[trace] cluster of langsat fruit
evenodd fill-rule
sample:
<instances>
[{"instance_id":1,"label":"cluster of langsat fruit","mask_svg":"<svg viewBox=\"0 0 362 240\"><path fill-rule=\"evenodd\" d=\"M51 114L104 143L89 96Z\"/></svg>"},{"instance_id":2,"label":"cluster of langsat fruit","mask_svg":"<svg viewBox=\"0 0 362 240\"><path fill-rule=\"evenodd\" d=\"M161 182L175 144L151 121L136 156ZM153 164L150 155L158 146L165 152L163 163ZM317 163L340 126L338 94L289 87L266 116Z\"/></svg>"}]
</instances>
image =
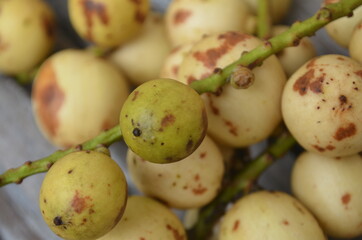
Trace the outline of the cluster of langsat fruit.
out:
<instances>
[{"instance_id":1,"label":"cluster of langsat fruit","mask_svg":"<svg viewBox=\"0 0 362 240\"><path fill-rule=\"evenodd\" d=\"M332 39L350 51L349 57L333 54L318 56L310 39L305 36L294 47L286 48L257 65L237 68L233 73L238 83L224 85L215 92L200 93L191 87L193 83L221 72L244 53L264 44L266 39L284 32L290 27L279 25L291 5L290 0L259 1L255 0L172 0L163 13L152 11L149 0L68 0L68 11L71 23L77 33L92 47L85 49L66 49L50 54L54 45L56 25L53 10L42 0L0 0L0 73L14 76L28 72L40 65L32 84L32 103L34 116L41 132L53 144L61 149L72 148L76 150L59 159L50 167L41 187L39 203L43 218L53 232L64 239L191 240L186 231L198 221L197 210L209 204L221 191L235 153L267 139L283 124L305 151L295 161L291 181L293 194L276 191L257 190L235 200L218 222L212 237L221 240L303 239L350 238L362 235L362 157L362 94L362 7L357 8L351 16L341 18L327 25L326 29ZM127 153L127 169L122 169L112 158L106 145L91 149L82 149L81 144L114 127L130 149ZM123 170L127 170L142 195L129 196ZM257 19L261 13L259 9L262 3L267 5L266 32L257 34L262 26ZM187 221L182 222L173 209L188 210ZM325 0L322 5L332 4L340 1ZM103 51L100 55L95 54L93 46Z\"/></svg>"}]
</instances>

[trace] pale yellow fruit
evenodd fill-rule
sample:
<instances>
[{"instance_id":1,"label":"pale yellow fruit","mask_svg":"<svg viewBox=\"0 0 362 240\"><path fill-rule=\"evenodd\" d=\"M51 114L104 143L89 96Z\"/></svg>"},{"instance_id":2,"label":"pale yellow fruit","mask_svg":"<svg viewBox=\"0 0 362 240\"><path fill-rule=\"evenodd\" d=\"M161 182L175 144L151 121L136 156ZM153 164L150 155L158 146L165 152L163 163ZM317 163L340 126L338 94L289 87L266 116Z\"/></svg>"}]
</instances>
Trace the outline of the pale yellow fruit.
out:
<instances>
[{"instance_id":1,"label":"pale yellow fruit","mask_svg":"<svg viewBox=\"0 0 362 240\"><path fill-rule=\"evenodd\" d=\"M11 75L19 74L33 70L36 66L42 60L49 54L53 47L54 43L55 20L53 10L42 0L2 0L0 3L1 14L0 15L0 72Z\"/></svg>"},{"instance_id":2,"label":"pale yellow fruit","mask_svg":"<svg viewBox=\"0 0 362 240\"><path fill-rule=\"evenodd\" d=\"M166 25L168 33L172 46L176 46L200 40L203 35L215 34L226 31L239 31L249 33L253 33L255 29L255 17L250 12L250 10L247 4L240 0L213 0L209 1L199 0L173 0L170 3L166 11L165 16Z\"/></svg>"},{"instance_id":3,"label":"pale yellow fruit","mask_svg":"<svg viewBox=\"0 0 362 240\"><path fill-rule=\"evenodd\" d=\"M62 148L77 145L97 135L103 130L111 128L118 124L121 107L128 96L130 91L126 80L116 67L107 61L96 57L86 51L69 49L58 52L45 61L42 65L33 83L32 96L33 113L39 128L45 137L54 145Z\"/></svg>"},{"instance_id":4,"label":"pale yellow fruit","mask_svg":"<svg viewBox=\"0 0 362 240\"><path fill-rule=\"evenodd\" d=\"M288 12L290 9L292 1L290 0L268 0L270 10L271 18L273 23L279 23L287 16ZM249 5L251 9L253 14L257 15L258 7L258 0L243 0Z\"/></svg>"},{"instance_id":5,"label":"pale yellow fruit","mask_svg":"<svg viewBox=\"0 0 362 240\"><path fill-rule=\"evenodd\" d=\"M149 0L139 0L135 1L125 0L68 0L68 10L71 24L79 35L84 39L100 46L109 47L114 47L129 41L139 33L149 10Z\"/></svg>"},{"instance_id":6,"label":"pale yellow fruit","mask_svg":"<svg viewBox=\"0 0 362 240\"><path fill-rule=\"evenodd\" d=\"M331 38L338 44L343 47L347 48L349 44L354 28L362 21L362 6L360 6L353 11L353 16L349 17L343 17L336 20L330 23L325 27L326 31ZM324 0L323 4L335 3L341 1L339 0Z\"/></svg>"},{"instance_id":7,"label":"pale yellow fruit","mask_svg":"<svg viewBox=\"0 0 362 240\"><path fill-rule=\"evenodd\" d=\"M306 150L333 157L352 155L362 151L362 96L360 92L362 88L362 65L350 58L345 56L332 54L318 57L309 61L296 71L289 79L285 87L282 98L282 111L284 121L289 130L296 139Z\"/></svg>"},{"instance_id":8,"label":"pale yellow fruit","mask_svg":"<svg viewBox=\"0 0 362 240\"><path fill-rule=\"evenodd\" d=\"M181 64L184 58L188 53L191 49L194 44L195 43L190 43L181 45L178 46L173 48L169 54L166 57L161 68L160 73L160 77L164 78L177 79L178 71Z\"/></svg>"},{"instance_id":9,"label":"pale yellow fruit","mask_svg":"<svg viewBox=\"0 0 362 240\"><path fill-rule=\"evenodd\" d=\"M285 193L281 192L259 191L250 194L241 198L229 209L221 220L219 240L263 240L267 239L290 240L298 239L299 240L327 240L317 221L309 211L295 198Z\"/></svg>"},{"instance_id":10,"label":"pale yellow fruit","mask_svg":"<svg viewBox=\"0 0 362 240\"><path fill-rule=\"evenodd\" d=\"M130 94L121 110L120 119L120 125L123 138L128 147L138 155L148 161L158 163L169 163L179 161L190 155L199 146L206 134L207 126L207 118L204 103L199 95L195 90L188 86L175 80L162 78L148 81L140 85Z\"/></svg>"},{"instance_id":11,"label":"pale yellow fruit","mask_svg":"<svg viewBox=\"0 0 362 240\"><path fill-rule=\"evenodd\" d=\"M170 52L171 48L168 38L167 39L164 23L163 16L155 12L151 12L148 16L140 33L136 38L114 50L109 57L110 60L119 67L122 71L133 84L138 85L152 79L158 78L160 70L165 59Z\"/></svg>"},{"instance_id":12,"label":"pale yellow fruit","mask_svg":"<svg viewBox=\"0 0 362 240\"><path fill-rule=\"evenodd\" d=\"M332 158L309 152L305 152L297 158L292 171L291 181L293 192L300 201L305 204L319 221L322 227L327 234L334 237L348 239L362 235L362 190L360 184L362 181L362 157L358 155L340 158Z\"/></svg>"},{"instance_id":13,"label":"pale yellow fruit","mask_svg":"<svg viewBox=\"0 0 362 240\"><path fill-rule=\"evenodd\" d=\"M352 58L356 60L362 64L362 25L362 21L358 24L360 25L357 25L352 34L348 48L351 59Z\"/></svg>"},{"instance_id":14,"label":"pale yellow fruit","mask_svg":"<svg viewBox=\"0 0 362 240\"><path fill-rule=\"evenodd\" d=\"M280 101L283 88L286 81L286 77L283 69L278 59L274 56L269 56L260 67L255 67L252 71L255 77L255 83L247 89L235 89L229 83L222 87L219 94L207 93L202 95L204 101L206 106L209 124L208 133L214 139L221 144L233 147L239 147L248 146L263 140L269 136L280 122L281 118ZM195 44L180 66L177 80L187 84L204 78L212 74L216 68L223 68L239 58L242 52L249 51L263 43L254 36L235 32L226 32L221 34L211 35L203 39Z\"/></svg>"},{"instance_id":15,"label":"pale yellow fruit","mask_svg":"<svg viewBox=\"0 0 362 240\"><path fill-rule=\"evenodd\" d=\"M187 240L187 236L181 222L178 218L169 208L157 201L151 198L142 196L130 196L128 199L124 215L117 225L107 234L98 240L169 240L173 239L178 240Z\"/></svg>"},{"instance_id":16,"label":"pale yellow fruit","mask_svg":"<svg viewBox=\"0 0 362 240\"><path fill-rule=\"evenodd\" d=\"M116 162L105 153L94 151L80 151L71 153L60 159L51 167L45 177L41 187L39 199L40 210L45 221L52 231L59 236L65 239L84 240L97 238L105 234L113 228L118 222L122 216L126 205L127 197L127 185L125 177L121 169Z\"/></svg>"},{"instance_id":17,"label":"pale yellow fruit","mask_svg":"<svg viewBox=\"0 0 362 240\"><path fill-rule=\"evenodd\" d=\"M291 76L294 72L306 62L311 59L317 55L316 49L313 44L310 38L305 37L300 40L299 45L286 48L279 52L277 56L285 71L287 76ZM272 35L275 36L282 33L290 27L283 25L276 25L272 27Z\"/></svg>"},{"instance_id":18,"label":"pale yellow fruit","mask_svg":"<svg viewBox=\"0 0 362 240\"><path fill-rule=\"evenodd\" d=\"M128 150L127 159L128 170L133 181L137 188L145 194L159 199L163 202L172 207L185 209L202 207L211 201L217 194L221 186L224 172L224 163L222 155L216 144L210 138L206 136L201 144L191 155L180 161L174 163L164 164L151 163L142 159L130 150Z\"/></svg>"}]
</instances>

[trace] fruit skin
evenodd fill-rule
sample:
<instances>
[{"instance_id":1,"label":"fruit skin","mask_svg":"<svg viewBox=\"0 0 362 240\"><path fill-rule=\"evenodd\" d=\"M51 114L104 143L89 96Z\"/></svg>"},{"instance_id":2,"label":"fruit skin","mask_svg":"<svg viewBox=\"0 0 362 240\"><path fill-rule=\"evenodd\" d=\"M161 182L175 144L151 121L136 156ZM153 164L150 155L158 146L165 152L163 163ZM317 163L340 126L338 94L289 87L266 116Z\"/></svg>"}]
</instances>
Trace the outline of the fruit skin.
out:
<instances>
[{"instance_id":1,"label":"fruit skin","mask_svg":"<svg viewBox=\"0 0 362 240\"><path fill-rule=\"evenodd\" d=\"M184 227L176 215L167 207L154 199L143 196L130 196L128 200L124 215L117 225L107 234L99 239L97 240L171 240L187 240L187 238Z\"/></svg>"},{"instance_id":2,"label":"fruit skin","mask_svg":"<svg viewBox=\"0 0 362 240\"><path fill-rule=\"evenodd\" d=\"M290 240L294 239L303 240L327 240L317 221L307 208L303 205L295 198L290 195L283 192L263 190L249 194L241 198L229 209L221 220L219 240L263 240L267 239Z\"/></svg>"},{"instance_id":3,"label":"fruit skin","mask_svg":"<svg viewBox=\"0 0 362 240\"><path fill-rule=\"evenodd\" d=\"M149 10L149 0L139 0L135 1L125 0L68 0L68 8L71 24L79 35L84 39L94 43L97 45L107 47L114 47L129 41L139 33Z\"/></svg>"},{"instance_id":4,"label":"fruit skin","mask_svg":"<svg viewBox=\"0 0 362 240\"><path fill-rule=\"evenodd\" d=\"M145 194L160 200L171 207L181 209L198 208L207 204L217 195L222 184L223 176L225 171L223 157L218 147L210 137L206 136L199 147L190 155L181 161L168 164L159 164L146 161L141 158L131 151L127 151L127 161L128 171L136 187Z\"/></svg>"},{"instance_id":5,"label":"fruit skin","mask_svg":"<svg viewBox=\"0 0 362 240\"><path fill-rule=\"evenodd\" d=\"M361 236L362 232L362 193L361 189L362 175L362 156L358 154L346 157L337 158L333 158L310 152L305 152L297 157L292 170L291 179L291 184L292 190L295 195L313 214L319 222L323 230L330 236L343 239L348 239Z\"/></svg>"},{"instance_id":6,"label":"fruit skin","mask_svg":"<svg viewBox=\"0 0 362 240\"><path fill-rule=\"evenodd\" d=\"M207 124L207 119L204 104L197 92L188 86L172 79L155 79L142 84L131 93L123 105L120 116L120 125L125 143L138 155L144 159L152 162L161 163L175 162L184 158L191 154L200 144L206 134Z\"/></svg>"},{"instance_id":7,"label":"fruit skin","mask_svg":"<svg viewBox=\"0 0 362 240\"><path fill-rule=\"evenodd\" d=\"M361 106L362 96L360 92L362 88L362 68L361 64L350 58L342 55L330 54L315 58L307 62L290 77L285 86L282 97L282 111L284 122L291 133L304 149L327 156L334 157L341 157L355 154L362 151L362 104Z\"/></svg>"},{"instance_id":8,"label":"fruit skin","mask_svg":"<svg viewBox=\"0 0 362 240\"><path fill-rule=\"evenodd\" d=\"M123 214L127 199L127 185L125 177L121 169L114 160L107 155L103 153L95 151L80 151L71 153L60 159L51 167L45 177L40 190L39 204L42 215L45 221L53 232L65 239L72 239L76 240L87 239L94 239L105 234L118 223Z\"/></svg>"},{"instance_id":9,"label":"fruit skin","mask_svg":"<svg viewBox=\"0 0 362 240\"><path fill-rule=\"evenodd\" d=\"M54 35L55 27L55 19L53 10L42 0L12 0L10 1L0 1L0 7L1 11L0 18L0 72L5 74L14 75L27 72L33 70L39 62L47 56L53 48L55 39Z\"/></svg>"},{"instance_id":10,"label":"fruit skin","mask_svg":"<svg viewBox=\"0 0 362 240\"><path fill-rule=\"evenodd\" d=\"M362 19L361 22L357 25L353 31L348 47L350 57L356 60L362 64L362 48L361 44L362 40Z\"/></svg>"},{"instance_id":11,"label":"fruit skin","mask_svg":"<svg viewBox=\"0 0 362 240\"><path fill-rule=\"evenodd\" d=\"M61 148L71 147L93 138L102 131L111 128L118 124L120 111L123 104L130 92L127 80L119 70L109 62L103 59L98 58L90 53L83 50L67 49L55 53L42 64L33 83L32 94L32 104L33 112L37 125L44 136L54 145Z\"/></svg>"}]
</instances>

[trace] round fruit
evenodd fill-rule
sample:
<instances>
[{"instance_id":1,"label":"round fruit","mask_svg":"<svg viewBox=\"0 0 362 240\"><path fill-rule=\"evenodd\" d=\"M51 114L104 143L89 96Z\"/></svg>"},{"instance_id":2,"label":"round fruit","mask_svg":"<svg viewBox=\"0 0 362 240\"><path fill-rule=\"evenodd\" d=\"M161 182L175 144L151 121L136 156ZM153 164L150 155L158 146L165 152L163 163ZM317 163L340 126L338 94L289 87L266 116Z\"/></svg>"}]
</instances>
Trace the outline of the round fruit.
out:
<instances>
[{"instance_id":1,"label":"round fruit","mask_svg":"<svg viewBox=\"0 0 362 240\"><path fill-rule=\"evenodd\" d=\"M313 59L309 61L296 71L290 78L285 86L282 98L282 110L284 122L292 134L296 139L306 150L334 157L352 155L362 151L362 107L361 103L362 99L360 92L362 88L362 65L348 57L340 55L325 55Z\"/></svg>"},{"instance_id":2,"label":"round fruit","mask_svg":"<svg viewBox=\"0 0 362 240\"><path fill-rule=\"evenodd\" d=\"M0 72L11 75L24 73L32 70L49 54L53 47L54 43L55 20L53 10L42 0L12 0L10 1L0 1L0 7L1 11L0 18Z\"/></svg>"},{"instance_id":3,"label":"round fruit","mask_svg":"<svg viewBox=\"0 0 362 240\"><path fill-rule=\"evenodd\" d=\"M219 240L251 240L249 239L258 240L272 239L285 240L297 239L302 240L325 240L326 238L316 219L313 216L297 199L285 193L281 192L259 191L250 194L239 199L227 212L221 221Z\"/></svg>"},{"instance_id":4,"label":"round fruit","mask_svg":"<svg viewBox=\"0 0 362 240\"><path fill-rule=\"evenodd\" d=\"M113 228L118 222L122 216L126 205L127 195L127 185L125 177L121 169L114 160L104 153L95 151L79 151L71 153L60 159L51 167L45 177L41 187L39 200L40 210L45 221L52 231L59 236L65 239L72 239L76 240L89 239L94 239L105 234Z\"/></svg>"},{"instance_id":5,"label":"round fruit","mask_svg":"<svg viewBox=\"0 0 362 240\"><path fill-rule=\"evenodd\" d=\"M352 58L356 60L362 64L362 44L361 46L362 38L362 21L358 24L360 25L357 25L352 34L348 48L351 59Z\"/></svg>"},{"instance_id":6,"label":"round fruit","mask_svg":"<svg viewBox=\"0 0 362 240\"><path fill-rule=\"evenodd\" d=\"M237 31L251 33L255 31L255 17L250 12L250 10L247 4L240 0L214 0L210 1L200 0L179 0L175 1L171 1L166 11L165 15L166 27L170 41L173 47L200 40L204 35L215 34L226 31Z\"/></svg>"},{"instance_id":7,"label":"round fruit","mask_svg":"<svg viewBox=\"0 0 362 240\"><path fill-rule=\"evenodd\" d=\"M165 58L169 54L171 47L166 35L163 18L161 15L155 12L151 12L146 19L145 24L140 33L136 38L131 41L120 46L112 52L109 58L112 62L116 64L132 83L137 86L149 80L154 79L159 77L160 70ZM140 65L140 59L142 59L142 63Z\"/></svg>"},{"instance_id":8,"label":"round fruit","mask_svg":"<svg viewBox=\"0 0 362 240\"><path fill-rule=\"evenodd\" d=\"M176 215L167 207L154 199L142 196L130 196L128 200L124 215L117 225L107 234L98 240L172 240L170 239L179 240L186 240L186 234L184 228Z\"/></svg>"},{"instance_id":9,"label":"round fruit","mask_svg":"<svg viewBox=\"0 0 362 240\"><path fill-rule=\"evenodd\" d=\"M297 159L293 168L291 179L291 183L293 191L296 196L314 215L320 223L325 232L330 236L338 238L349 239L362 235L362 193L360 184L362 181L362 157L358 154L351 156L340 158L332 158L309 152L303 152Z\"/></svg>"},{"instance_id":10,"label":"round fruit","mask_svg":"<svg viewBox=\"0 0 362 240\"><path fill-rule=\"evenodd\" d=\"M100 46L111 47L115 47L128 41L137 35L140 31L149 10L149 0L139 0L135 1L125 0L68 0L68 9L71 23L79 35L83 38Z\"/></svg>"},{"instance_id":11,"label":"round fruit","mask_svg":"<svg viewBox=\"0 0 362 240\"><path fill-rule=\"evenodd\" d=\"M138 155L146 160L157 163L166 163L178 161L190 155L201 143L206 133L207 125L207 119L204 104L197 92L188 86L175 80L167 79L155 79L144 83L135 89L129 96L123 106L120 116L120 126L125 143Z\"/></svg>"},{"instance_id":12,"label":"round fruit","mask_svg":"<svg viewBox=\"0 0 362 240\"><path fill-rule=\"evenodd\" d=\"M80 50L69 49L58 52L45 61L42 65L33 83L32 96L32 102L34 115L38 125L44 136L53 144L61 148L73 146L81 143L97 135L103 130L111 128L118 124L120 110L129 93L128 83L121 73L110 62L96 57L88 52Z\"/></svg>"},{"instance_id":13,"label":"round fruit","mask_svg":"<svg viewBox=\"0 0 362 240\"><path fill-rule=\"evenodd\" d=\"M141 158L129 150L127 156L128 171L135 185L140 191L149 196L157 198L171 207L185 209L202 207L208 203L217 195L222 183L224 171L224 162L220 151L217 146L210 138L206 136L201 144L192 154L181 161L168 164L159 164L146 161Z\"/></svg>"},{"instance_id":14,"label":"round fruit","mask_svg":"<svg viewBox=\"0 0 362 240\"><path fill-rule=\"evenodd\" d=\"M209 125L208 130L208 134L214 139L221 144L233 147L244 147L262 141L270 135L281 121L281 113L280 104L281 96L286 79L284 71L276 56L271 56L259 67L255 67L252 71L255 77L255 81L253 85L246 89L236 89L229 84L222 86L218 94L208 93L201 95L204 101L206 106ZM220 34L210 35L197 42L186 56L180 66L177 80L187 84L191 83L209 76L214 73L215 69L223 68L240 58L240 54L245 51L249 51L262 44L262 41L251 35L234 32L225 32Z\"/></svg>"}]
</instances>

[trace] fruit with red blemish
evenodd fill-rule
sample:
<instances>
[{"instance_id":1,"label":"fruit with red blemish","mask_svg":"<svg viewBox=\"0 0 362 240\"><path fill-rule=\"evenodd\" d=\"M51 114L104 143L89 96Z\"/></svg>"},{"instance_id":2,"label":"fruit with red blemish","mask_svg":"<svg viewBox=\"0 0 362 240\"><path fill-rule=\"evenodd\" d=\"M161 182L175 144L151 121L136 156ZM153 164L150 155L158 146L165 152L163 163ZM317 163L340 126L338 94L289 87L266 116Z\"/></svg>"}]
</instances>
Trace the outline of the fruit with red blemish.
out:
<instances>
[{"instance_id":1,"label":"fruit with red blemish","mask_svg":"<svg viewBox=\"0 0 362 240\"><path fill-rule=\"evenodd\" d=\"M53 10L44 0L14 0L10 1L0 1L0 7L1 11L0 18L0 73L11 75L26 73L33 70L40 62L46 58L53 48L54 43L55 19Z\"/></svg>"},{"instance_id":2,"label":"fruit with red blemish","mask_svg":"<svg viewBox=\"0 0 362 240\"><path fill-rule=\"evenodd\" d=\"M141 158L130 150L128 150L127 157L127 161L128 171L133 182L139 191L147 195L161 200L171 207L182 209L198 208L203 206L210 202L218 193L221 186L224 173L224 162L221 152L218 147L210 137L206 136L201 144L192 154L181 161L167 164L159 164L146 161Z\"/></svg>"},{"instance_id":3,"label":"fruit with red blemish","mask_svg":"<svg viewBox=\"0 0 362 240\"><path fill-rule=\"evenodd\" d=\"M119 239L130 240L187 240L185 229L177 216L168 207L156 200L145 196L130 196L128 199L124 215L117 225L108 233L97 240L117 240Z\"/></svg>"},{"instance_id":4,"label":"fruit with red blemish","mask_svg":"<svg viewBox=\"0 0 362 240\"><path fill-rule=\"evenodd\" d=\"M110 62L96 57L90 53L83 50L68 49L57 52L45 61L41 66L34 81L32 91L32 101L33 111L38 127L46 138L54 145L61 148L73 146L81 143L95 136L105 129L109 129L118 124L120 111L123 103L126 99L130 92L127 80Z\"/></svg>"},{"instance_id":5,"label":"fruit with red blemish","mask_svg":"<svg viewBox=\"0 0 362 240\"><path fill-rule=\"evenodd\" d=\"M157 163L168 163L178 161L190 155L201 143L206 133L207 127L207 118L204 104L198 93L190 87L175 80L169 79L156 79L145 82L135 89L129 96L123 106L120 116L120 125L124 141L136 154L149 161Z\"/></svg>"},{"instance_id":6,"label":"fruit with red blemish","mask_svg":"<svg viewBox=\"0 0 362 240\"><path fill-rule=\"evenodd\" d=\"M99 46L106 47L113 47L118 46L130 40L139 34L149 11L149 0L97 0L68 0L68 10L71 23L77 33L84 39Z\"/></svg>"},{"instance_id":7,"label":"fruit with red blemish","mask_svg":"<svg viewBox=\"0 0 362 240\"><path fill-rule=\"evenodd\" d=\"M196 41L200 40L204 35L215 34L226 31L236 31L249 33L253 33L255 29L255 16L250 11L249 7L245 2L238 0L215 0L211 1L197 0L179 0L175 1L171 1L166 11L165 16L167 32L172 45L174 47Z\"/></svg>"},{"instance_id":8,"label":"fruit with red blemish","mask_svg":"<svg viewBox=\"0 0 362 240\"><path fill-rule=\"evenodd\" d=\"M229 209L221 220L219 236L218 240L251 240L249 239L258 240L273 239L284 240L288 240L297 238L301 240L325 240L326 238L318 222L306 207L300 203L297 199L290 195L282 192L276 192L263 190L251 193L241 198Z\"/></svg>"},{"instance_id":9,"label":"fruit with red blemish","mask_svg":"<svg viewBox=\"0 0 362 240\"><path fill-rule=\"evenodd\" d=\"M161 14L154 12L150 12L145 21L145 23L139 35L131 41L120 46L111 53L107 58L120 68L121 70L133 84L137 86L149 80L154 79L159 77L160 70L165 59L171 49L171 47L166 35L163 16ZM140 59L142 59L141 65L140 63Z\"/></svg>"},{"instance_id":10,"label":"fruit with red blemish","mask_svg":"<svg viewBox=\"0 0 362 240\"><path fill-rule=\"evenodd\" d=\"M347 239L356 237L362 235L362 193L360 184L362 181L362 158L360 154L346 157L337 158L333 158L310 152L303 152L295 161L291 176L291 182L292 190L295 195L314 215L319 221L321 226L328 235L333 237Z\"/></svg>"},{"instance_id":11,"label":"fruit with red blemish","mask_svg":"<svg viewBox=\"0 0 362 240\"><path fill-rule=\"evenodd\" d=\"M282 112L284 121L290 132L296 139L306 150L333 157L352 155L362 151L362 107L361 103L362 99L360 92L362 88L362 76L358 73L362 71L362 65L349 57L334 54L320 56L307 62L290 77L284 89L282 100Z\"/></svg>"},{"instance_id":12,"label":"fruit with red blemish","mask_svg":"<svg viewBox=\"0 0 362 240\"><path fill-rule=\"evenodd\" d=\"M65 239L73 239L77 240L88 239L95 239L105 234L113 228L122 217L127 200L127 185L125 177L122 170L114 160L107 153L107 151L79 151L71 153L60 159L50 168L45 177L40 190L39 201L40 210L44 220L52 231L59 236Z\"/></svg>"},{"instance_id":13,"label":"fruit with red blemish","mask_svg":"<svg viewBox=\"0 0 362 240\"><path fill-rule=\"evenodd\" d=\"M255 77L255 82L249 88L241 90L227 84L221 88L219 94L208 93L201 95L204 101L206 106L209 123L208 134L216 140L224 145L232 147L244 147L261 141L267 138L282 120L280 105L281 96L286 79L284 71L276 56L272 56L264 61L263 65L252 70ZM225 32L206 37L196 43L185 57L179 68L177 80L187 84L201 79L210 75L218 68L223 68L239 58L241 53L252 49L262 44L261 40L251 35L234 32Z\"/></svg>"},{"instance_id":14,"label":"fruit with red blemish","mask_svg":"<svg viewBox=\"0 0 362 240\"><path fill-rule=\"evenodd\" d=\"M362 6L361 6L356 9L355 9L351 15L352 16L344 17L340 18L326 25L325 29L328 34L336 43L345 48L348 48L349 43L351 39L351 37L355 28L362 20ZM322 4L329 4L327 3L331 0L324 0ZM336 0L338 1L333 1L333 3L338 2L341 0Z\"/></svg>"},{"instance_id":15,"label":"fruit with red blemish","mask_svg":"<svg viewBox=\"0 0 362 240\"><path fill-rule=\"evenodd\" d=\"M362 40L362 20L361 18L361 22L357 25L353 31L348 47L349 53L351 57L352 58L356 60L362 64L362 48L361 44Z\"/></svg>"}]
</instances>

